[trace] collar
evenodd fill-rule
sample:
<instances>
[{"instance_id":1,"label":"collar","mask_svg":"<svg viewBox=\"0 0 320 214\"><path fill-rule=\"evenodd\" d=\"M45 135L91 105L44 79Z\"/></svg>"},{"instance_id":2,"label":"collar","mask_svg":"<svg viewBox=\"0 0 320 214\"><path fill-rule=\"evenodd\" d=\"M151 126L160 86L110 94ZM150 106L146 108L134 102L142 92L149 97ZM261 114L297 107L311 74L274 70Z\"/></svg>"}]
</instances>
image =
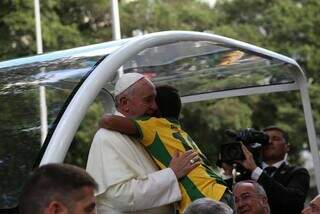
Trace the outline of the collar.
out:
<instances>
[{"instance_id":1,"label":"collar","mask_svg":"<svg viewBox=\"0 0 320 214\"><path fill-rule=\"evenodd\" d=\"M114 114L115 115L125 117L123 114L116 110Z\"/></svg>"},{"instance_id":2,"label":"collar","mask_svg":"<svg viewBox=\"0 0 320 214\"><path fill-rule=\"evenodd\" d=\"M177 119L173 118L164 118L166 119L170 122L176 125L180 126L180 123Z\"/></svg>"},{"instance_id":3,"label":"collar","mask_svg":"<svg viewBox=\"0 0 320 214\"><path fill-rule=\"evenodd\" d=\"M278 168L284 163L287 161L284 159L280 161L275 163L272 165L271 166L267 164L264 162L262 162L262 169L265 169L267 167L271 167L272 166Z\"/></svg>"}]
</instances>

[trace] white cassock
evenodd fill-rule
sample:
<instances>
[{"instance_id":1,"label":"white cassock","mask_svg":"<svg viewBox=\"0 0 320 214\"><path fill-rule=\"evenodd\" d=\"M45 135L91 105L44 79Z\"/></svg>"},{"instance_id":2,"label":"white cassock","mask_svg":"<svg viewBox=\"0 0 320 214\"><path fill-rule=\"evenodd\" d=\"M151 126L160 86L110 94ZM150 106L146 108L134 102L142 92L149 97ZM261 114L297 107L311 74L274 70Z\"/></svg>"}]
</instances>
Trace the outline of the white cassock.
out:
<instances>
[{"instance_id":1,"label":"white cassock","mask_svg":"<svg viewBox=\"0 0 320 214\"><path fill-rule=\"evenodd\" d=\"M99 129L95 135L89 153L86 170L96 181L99 185L99 189L97 193L97 209L98 213L119 214L125 213L146 214L150 213L155 214L166 214L174 213L173 202L177 201L181 199L181 195L178 182L173 171L169 168L158 171L157 167L149 155L140 143L136 141L132 141L129 137L118 132L103 129Z\"/></svg>"}]
</instances>

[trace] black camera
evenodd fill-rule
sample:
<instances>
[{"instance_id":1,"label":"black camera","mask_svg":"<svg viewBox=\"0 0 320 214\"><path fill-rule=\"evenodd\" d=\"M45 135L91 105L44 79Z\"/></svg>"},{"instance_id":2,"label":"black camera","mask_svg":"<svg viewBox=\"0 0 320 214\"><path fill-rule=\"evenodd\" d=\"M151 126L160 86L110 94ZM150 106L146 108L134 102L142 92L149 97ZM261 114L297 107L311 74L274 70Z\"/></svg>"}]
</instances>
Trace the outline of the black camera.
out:
<instances>
[{"instance_id":1,"label":"black camera","mask_svg":"<svg viewBox=\"0 0 320 214\"><path fill-rule=\"evenodd\" d=\"M230 137L232 138L233 142L231 143L222 144L220 150L220 158L221 162L223 162L231 164L235 163L236 160L243 160L245 157L242 150L240 141L241 142L248 148L248 149L253 155L254 159L257 164L261 162L261 156L260 158L261 148L262 146L267 144L269 140L269 136L262 132L256 130L252 128L247 128L237 133L231 130L226 130L226 134Z\"/></svg>"}]
</instances>

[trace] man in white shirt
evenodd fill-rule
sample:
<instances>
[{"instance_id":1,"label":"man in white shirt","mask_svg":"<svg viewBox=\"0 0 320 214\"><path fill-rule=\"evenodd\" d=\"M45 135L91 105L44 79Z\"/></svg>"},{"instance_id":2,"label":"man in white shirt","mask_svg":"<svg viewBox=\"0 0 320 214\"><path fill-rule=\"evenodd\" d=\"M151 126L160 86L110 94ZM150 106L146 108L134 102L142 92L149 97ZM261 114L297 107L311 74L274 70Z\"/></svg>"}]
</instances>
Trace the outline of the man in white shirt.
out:
<instances>
[{"instance_id":1,"label":"man in white shirt","mask_svg":"<svg viewBox=\"0 0 320 214\"><path fill-rule=\"evenodd\" d=\"M157 214L175 213L173 202L180 200L181 195L177 179L181 178L198 165L200 163L189 160L196 158L196 154L191 151L181 155L178 155L172 160L169 168L159 171L155 164L143 147L139 142L134 142L129 137L118 132L103 129L99 129L94 138L89 153L87 165L87 171L92 175L99 185L99 190L97 194L97 205L98 213L118 214L125 213L140 213L146 214L148 213ZM128 117L140 116L145 114L152 115L157 109L155 101L156 93L154 85L142 75L137 73L129 73L123 75L117 82L115 86L116 114Z\"/></svg>"}]
</instances>

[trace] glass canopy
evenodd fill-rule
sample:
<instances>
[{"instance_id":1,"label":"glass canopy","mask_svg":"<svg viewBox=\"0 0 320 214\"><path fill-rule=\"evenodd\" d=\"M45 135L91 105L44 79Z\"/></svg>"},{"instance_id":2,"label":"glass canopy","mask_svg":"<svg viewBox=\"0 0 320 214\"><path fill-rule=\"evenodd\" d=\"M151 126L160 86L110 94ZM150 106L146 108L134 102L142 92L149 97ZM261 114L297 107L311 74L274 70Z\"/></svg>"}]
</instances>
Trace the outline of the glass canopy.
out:
<instances>
[{"instance_id":1,"label":"glass canopy","mask_svg":"<svg viewBox=\"0 0 320 214\"><path fill-rule=\"evenodd\" d=\"M172 85L179 89L181 96L186 96L211 92L251 87L280 84L290 83L294 82L293 70L298 70L297 67L282 61L272 58L263 57L248 51L227 47L222 44L202 41L193 42L179 42L146 49L133 58L124 65L124 72L139 72L151 78L157 85L166 84Z\"/></svg>"},{"instance_id":2,"label":"glass canopy","mask_svg":"<svg viewBox=\"0 0 320 214\"><path fill-rule=\"evenodd\" d=\"M62 113L65 106L68 102L69 97L78 85L103 57L125 41L114 43L102 43L99 50L96 45L87 47L51 53L33 57L29 57L0 63L0 154L0 177L2 178L0 182L0 209L13 207L17 205L17 199L26 176L30 171L34 165L39 155L41 147L41 135L39 90L40 86L45 86L47 115L49 131L52 131L58 122L58 116Z\"/></svg>"},{"instance_id":3,"label":"glass canopy","mask_svg":"<svg viewBox=\"0 0 320 214\"><path fill-rule=\"evenodd\" d=\"M40 157L41 144L40 127L39 86L44 86L46 91L46 97L48 117L49 134L43 147L45 149L56 126L67 105L81 85L85 80L104 58L127 43L130 39L113 42L95 45L13 60L0 63L0 178L0 209L15 207L25 178ZM139 72L150 78L156 85L167 84L177 87L182 96L186 96L228 90L270 85L294 84L295 80L293 75L299 68L293 64L238 48L233 48L221 43L204 41L179 41L172 43L148 48L134 56L122 66L123 72ZM112 81L105 83L105 87L108 91L113 92L115 76Z\"/></svg>"}]
</instances>

